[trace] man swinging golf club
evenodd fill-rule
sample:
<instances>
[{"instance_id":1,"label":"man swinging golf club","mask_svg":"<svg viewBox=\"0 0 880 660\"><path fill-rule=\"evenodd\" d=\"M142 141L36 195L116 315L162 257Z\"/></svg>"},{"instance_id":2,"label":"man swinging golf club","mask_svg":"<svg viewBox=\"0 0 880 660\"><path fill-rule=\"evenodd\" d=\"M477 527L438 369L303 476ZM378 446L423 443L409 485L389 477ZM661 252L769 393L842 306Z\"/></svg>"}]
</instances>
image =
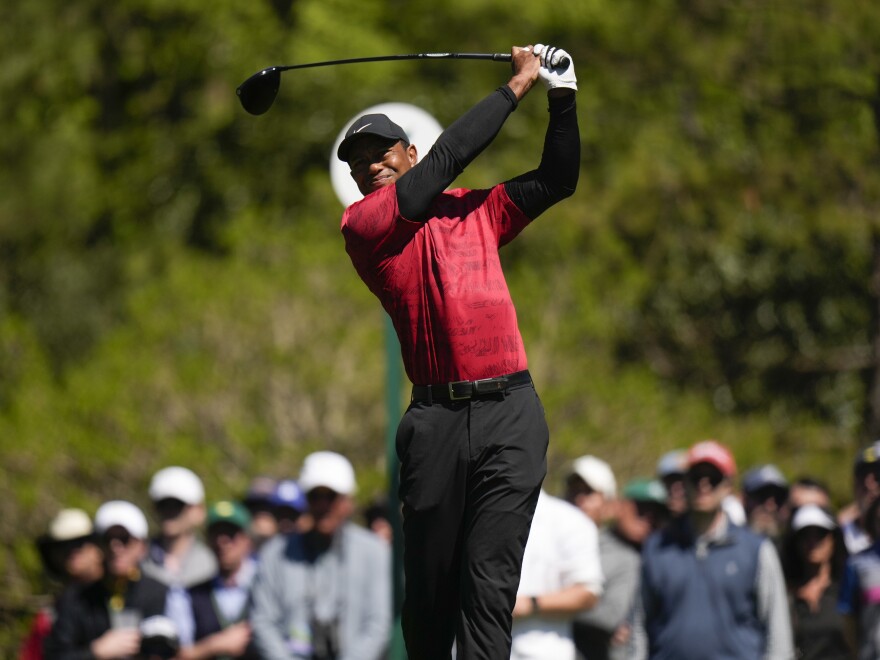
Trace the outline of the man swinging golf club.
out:
<instances>
[{"instance_id":1,"label":"man swinging golf club","mask_svg":"<svg viewBox=\"0 0 880 660\"><path fill-rule=\"evenodd\" d=\"M512 74L509 81L474 106L447 129L421 162L405 132L386 115L365 115L354 122L337 150L365 198L346 208L341 225L347 251L358 274L387 310L399 338L406 372L414 384L411 403L397 429L396 448L401 462L400 497L403 506L405 593L401 624L410 660L449 658L455 639L458 660L506 659L510 656L511 624L525 542L546 468L545 458L549 435L543 409L532 382L514 308L501 268L498 251L551 205L574 193L578 177L580 148L575 99L576 79L571 59L565 51L540 45L512 49ZM508 117L538 79L548 90L549 118L540 165L533 170L485 190L445 189L494 138Z\"/></svg>"}]
</instances>

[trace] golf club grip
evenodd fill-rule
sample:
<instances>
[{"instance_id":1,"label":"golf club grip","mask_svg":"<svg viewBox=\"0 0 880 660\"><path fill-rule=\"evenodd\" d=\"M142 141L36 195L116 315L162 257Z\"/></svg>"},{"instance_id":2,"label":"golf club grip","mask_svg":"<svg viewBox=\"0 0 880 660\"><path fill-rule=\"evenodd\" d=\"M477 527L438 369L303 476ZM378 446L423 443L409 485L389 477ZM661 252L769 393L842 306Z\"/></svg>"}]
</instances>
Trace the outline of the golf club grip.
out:
<instances>
[{"instance_id":1,"label":"golf club grip","mask_svg":"<svg viewBox=\"0 0 880 660\"><path fill-rule=\"evenodd\" d=\"M562 56L557 62L554 66L554 68L563 68L567 69L571 63L569 56ZM511 61L512 57L510 54L504 53L496 53L492 55L492 59L498 61L503 61L507 62Z\"/></svg>"}]
</instances>

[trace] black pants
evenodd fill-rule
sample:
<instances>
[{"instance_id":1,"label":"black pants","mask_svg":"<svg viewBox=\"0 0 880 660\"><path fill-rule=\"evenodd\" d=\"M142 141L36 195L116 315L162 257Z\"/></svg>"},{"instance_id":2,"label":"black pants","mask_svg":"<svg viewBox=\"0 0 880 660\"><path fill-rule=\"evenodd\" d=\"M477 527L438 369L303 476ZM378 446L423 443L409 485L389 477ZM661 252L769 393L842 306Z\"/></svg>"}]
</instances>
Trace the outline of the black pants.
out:
<instances>
[{"instance_id":1,"label":"black pants","mask_svg":"<svg viewBox=\"0 0 880 660\"><path fill-rule=\"evenodd\" d=\"M549 436L542 405L532 385L468 401L411 403L400 424L395 442L400 463L400 497L403 507L405 594L402 615L402 628L409 660L450 659L453 640L457 643L457 660L508 660L510 656L512 613L519 581L524 548L546 468L546 453Z\"/></svg>"}]
</instances>

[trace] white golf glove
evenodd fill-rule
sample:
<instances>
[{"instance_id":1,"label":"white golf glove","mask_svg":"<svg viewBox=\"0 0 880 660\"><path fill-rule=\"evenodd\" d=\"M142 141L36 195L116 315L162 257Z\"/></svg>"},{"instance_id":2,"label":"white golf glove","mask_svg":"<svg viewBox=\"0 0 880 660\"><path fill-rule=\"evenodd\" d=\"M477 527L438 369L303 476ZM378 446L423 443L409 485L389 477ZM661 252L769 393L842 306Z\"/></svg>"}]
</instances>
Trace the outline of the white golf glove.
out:
<instances>
[{"instance_id":1,"label":"white golf glove","mask_svg":"<svg viewBox=\"0 0 880 660\"><path fill-rule=\"evenodd\" d=\"M565 50L548 45L538 44L534 48L534 53L541 58L541 66L539 73L539 77L547 89L566 88L577 91L577 83L572 58ZM567 58L567 67L562 64L563 58Z\"/></svg>"}]
</instances>

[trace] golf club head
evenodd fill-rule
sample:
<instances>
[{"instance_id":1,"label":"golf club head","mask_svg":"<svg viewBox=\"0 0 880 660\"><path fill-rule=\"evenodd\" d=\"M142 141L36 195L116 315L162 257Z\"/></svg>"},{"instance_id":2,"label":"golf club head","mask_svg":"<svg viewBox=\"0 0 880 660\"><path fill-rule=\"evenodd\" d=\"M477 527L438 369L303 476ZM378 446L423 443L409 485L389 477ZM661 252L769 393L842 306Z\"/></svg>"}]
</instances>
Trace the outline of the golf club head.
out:
<instances>
[{"instance_id":1,"label":"golf club head","mask_svg":"<svg viewBox=\"0 0 880 660\"><path fill-rule=\"evenodd\" d=\"M255 115L261 115L268 111L276 98L280 85L281 72L279 67L269 67L253 75L246 80L237 88L236 92L244 109L249 113Z\"/></svg>"}]
</instances>

